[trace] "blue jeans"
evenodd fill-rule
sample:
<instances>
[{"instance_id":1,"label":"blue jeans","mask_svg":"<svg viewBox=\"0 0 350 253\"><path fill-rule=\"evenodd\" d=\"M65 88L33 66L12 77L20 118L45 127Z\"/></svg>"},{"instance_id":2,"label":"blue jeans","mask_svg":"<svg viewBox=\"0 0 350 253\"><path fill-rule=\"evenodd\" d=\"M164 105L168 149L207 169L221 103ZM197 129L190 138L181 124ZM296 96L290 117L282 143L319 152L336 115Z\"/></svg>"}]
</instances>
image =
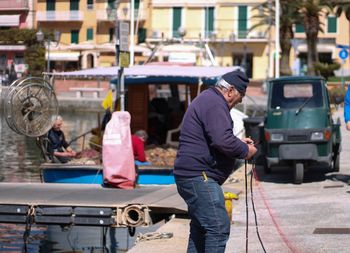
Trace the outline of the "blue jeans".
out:
<instances>
[{"instance_id":1,"label":"blue jeans","mask_svg":"<svg viewBox=\"0 0 350 253\"><path fill-rule=\"evenodd\" d=\"M226 245L230 232L230 222L225 207L223 192L219 184L214 180L209 178L206 182L203 177L200 176L191 178L175 177L177 188L180 195L185 201L188 206L188 213L191 220L190 225L190 234L187 252L190 253L200 252L215 253L224 253Z\"/></svg>"}]
</instances>

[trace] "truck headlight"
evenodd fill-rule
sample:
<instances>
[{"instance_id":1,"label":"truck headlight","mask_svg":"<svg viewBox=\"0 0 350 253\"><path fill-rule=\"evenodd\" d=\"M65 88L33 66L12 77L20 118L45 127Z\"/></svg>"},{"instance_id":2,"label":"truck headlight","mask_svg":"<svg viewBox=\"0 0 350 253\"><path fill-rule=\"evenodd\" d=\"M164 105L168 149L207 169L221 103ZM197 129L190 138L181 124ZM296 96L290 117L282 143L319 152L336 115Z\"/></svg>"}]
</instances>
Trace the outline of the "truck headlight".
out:
<instances>
[{"instance_id":1,"label":"truck headlight","mask_svg":"<svg viewBox=\"0 0 350 253\"><path fill-rule=\"evenodd\" d=\"M319 141L324 140L324 133L320 131L316 132L312 132L310 140L311 139L313 141Z\"/></svg>"},{"instance_id":2,"label":"truck headlight","mask_svg":"<svg viewBox=\"0 0 350 253\"><path fill-rule=\"evenodd\" d=\"M275 141L275 142L279 141L279 142L283 141L284 137L283 139L283 134L279 133L272 133L270 139L271 137L271 141Z\"/></svg>"}]
</instances>

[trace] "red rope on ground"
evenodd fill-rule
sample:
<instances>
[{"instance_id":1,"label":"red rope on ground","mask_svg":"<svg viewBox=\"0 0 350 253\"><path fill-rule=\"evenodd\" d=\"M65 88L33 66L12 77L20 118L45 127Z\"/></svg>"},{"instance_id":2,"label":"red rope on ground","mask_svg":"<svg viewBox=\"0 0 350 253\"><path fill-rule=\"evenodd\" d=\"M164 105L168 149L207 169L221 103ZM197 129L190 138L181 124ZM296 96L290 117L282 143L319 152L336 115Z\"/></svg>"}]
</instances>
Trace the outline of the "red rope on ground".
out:
<instances>
[{"instance_id":1,"label":"red rope on ground","mask_svg":"<svg viewBox=\"0 0 350 253\"><path fill-rule=\"evenodd\" d=\"M282 240L290 250L293 253L299 253L299 250L290 242L285 234L282 230L274 214L273 215L273 211L269 204L265 193L263 188L260 184L260 181L258 176L255 170L252 170L253 172L254 177L256 181L256 185L257 185L261 196L270 216L275 227Z\"/></svg>"}]
</instances>

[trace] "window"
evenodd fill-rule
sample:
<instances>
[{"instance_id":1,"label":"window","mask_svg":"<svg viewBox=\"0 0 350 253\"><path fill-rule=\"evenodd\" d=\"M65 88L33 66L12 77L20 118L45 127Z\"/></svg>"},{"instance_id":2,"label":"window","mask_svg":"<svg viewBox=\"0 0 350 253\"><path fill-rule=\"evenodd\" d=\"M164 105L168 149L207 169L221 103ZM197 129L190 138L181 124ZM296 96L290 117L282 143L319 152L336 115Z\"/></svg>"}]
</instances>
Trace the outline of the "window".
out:
<instances>
[{"instance_id":1,"label":"window","mask_svg":"<svg viewBox=\"0 0 350 253\"><path fill-rule=\"evenodd\" d=\"M135 10L138 10L140 5L140 0L135 0L134 2L134 6Z\"/></svg>"},{"instance_id":2,"label":"window","mask_svg":"<svg viewBox=\"0 0 350 253\"><path fill-rule=\"evenodd\" d=\"M71 43L74 44L78 44L79 42L79 30L71 30Z\"/></svg>"},{"instance_id":3,"label":"window","mask_svg":"<svg viewBox=\"0 0 350 253\"><path fill-rule=\"evenodd\" d=\"M15 55L14 60L14 64L16 65L20 64L24 64L25 63L24 60L24 56L22 55Z\"/></svg>"},{"instance_id":4,"label":"window","mask_svg":"<svg viewBox=\"0 0 350 253\"><path fill-rule=\"evenodd\" d=\"M205 8L205 36L207 39L214 30L214 7L208 7L210 8Z\"/></svg>"},{"instance_id":5,"label":"window","mask_svg":"<svg viewBox=\"0 0 350 253\"><path fill-rule=\"evenodd\" d=\"M114 38L115 29L114 28L110 28L109 31L109 42L113 42Z\"/></svg>"},{"instance_id":6,"label":"window","mask_svg":"<svg viewBox=\"0 0 350 253\"><path fill-rule=\"evenodd\" d=\"M138 31L138 37L137 35L138 39L138 44L141 43L145 42L146 40L146 34L147 30L144 28L139 28Z\"/></svg>"},{"instance_id":7,"label":"window","mask_svg":"<svg viewBox=\"0 0 350 253\"><path fill-rule=\"evenodd\" d=\"M79 0L70 0L70 9L71 11L75 11L79 10Z\"/></svg>"},{"instance_id":8,"label":"window","mask_svg":"<svg viewBox=\"0 0 350 253\"><path fill-rule=\"evenodd\" d=\"M115 8L115 0L108 0L108 8L113 9Z\"/></svg>"},{"instance_id":9,"label":"window","mask_svg":"<svg viewBox=\"0 0 350 253\"><path fill-rule=\"evenodd\" d=\"M328 22L327 32L330 33L337 33L337 18L334 16L328 16L327 20Z\"/></svg>"},{"instance_id":10,"label":"window","mask_svg":"<svg viewBox=\"0 0 350 253\"><path fill-rule=\"evenodd\" d=\"M46 3L46 10L49 11L54 11L55 9L55 0L47 0Z\"/></svg>"},{"instance_id":11,"label":"window","mask_svg":"<svg viewBox=\"0 0 350 253\"><path fill-rule=\"evenodd\" d=\"M247 6L238 6L238 38L246 38L247 36L247 29L248 31L247 22Z\"/></svg>"},{"instance_id":12,"label":"window","mask_svg":"<svg viewBox=\"0 0 350 253\"><path fill-rule=\"evenodd\" d=\"M87 0L87 9L89 10L93 10L93 3L94 5L93 0Z\"/></svg>"},{"instance_id":13,"label":"window","mask_svg":"<svg viewBox=\"0 0 350 253\"><path fill-rule=\"evenodd\" d=\"M295 32L298 33L304 33L305 32L304 25L302 24L296 24L295 27Z\"/></svg>"},{"instance_id":14,"label":"window","mask_svg":"<svg viewBox=\"0 0 350 253\"><path fill-rule=\"evenodd\" d=\"M182 8L180 7L174 7L173 10L173 25L172 29L173 33L173 37L179 37L178 30L178 29L181 25L182 13Z\"/></svg>"},{"instance_id":15,"label":"window","mask_svg":"<svg viewBox=\"0 0 350 253\"><path fill-rule=\"evenodd\" d=\"M3 55L0 55L0 69L6 69L7 65L7 56L5 54L1 54Z\"/></svg>"},{"instance_id":16,"label":"window","mask_svg":"<svg viewBox=\"0 0 350 253\"><path fill-rule=\"evenodd\" d=\"M93 28L88 28L87 31L87 41L89 41L93 40Z\"/></svg>"},{"instance_id":17,"label":"window","mask_svg":"<svg viewBox=\"0 0 350 253\"><path fill-rule=\"evenodd\" d=\"M321 107L323 106L322 87L321 83L317 81L310 83L294 83L290 84L286 83L275 83L273 84L271 100L271 108L278 109L290 109L299 108L301 105L305 108L310 108Z\"/></svg>"}]
</instances>

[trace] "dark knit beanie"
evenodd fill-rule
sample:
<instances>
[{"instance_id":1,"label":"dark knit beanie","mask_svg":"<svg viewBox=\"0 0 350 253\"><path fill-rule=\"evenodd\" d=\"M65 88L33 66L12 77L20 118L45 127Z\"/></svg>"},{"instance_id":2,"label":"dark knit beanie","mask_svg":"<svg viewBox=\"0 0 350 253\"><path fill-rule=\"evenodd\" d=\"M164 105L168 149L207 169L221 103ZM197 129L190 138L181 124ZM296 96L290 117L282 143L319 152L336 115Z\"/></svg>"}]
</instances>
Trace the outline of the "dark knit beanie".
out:
<instances>
[{"instance_id":1,"label":"dark knit beanie","mask_svg":"<svg viewBox=\"0 0 350 253\"><path fill-rule=\"evenodd\" d=\"M240 94L245 95L247 86L249 82L249 80L245 73L243 71L239 70L235 70L227 73L222 76L222 77L226 82L235 87L235 88Z\"/></svg>"}]
</instances>

